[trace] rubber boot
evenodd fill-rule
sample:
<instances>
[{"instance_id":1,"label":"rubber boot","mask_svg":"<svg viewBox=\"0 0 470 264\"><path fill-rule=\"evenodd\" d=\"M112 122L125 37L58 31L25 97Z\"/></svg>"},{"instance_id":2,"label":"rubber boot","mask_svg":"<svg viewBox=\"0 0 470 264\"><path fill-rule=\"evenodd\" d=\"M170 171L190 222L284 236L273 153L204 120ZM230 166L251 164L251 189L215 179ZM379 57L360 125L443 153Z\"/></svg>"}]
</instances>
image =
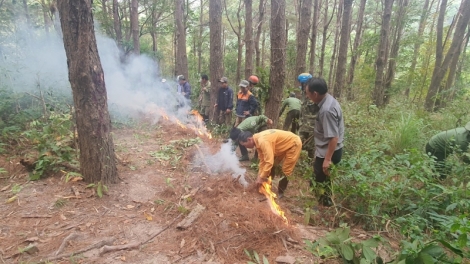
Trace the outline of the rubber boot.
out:
<instances>
[{"instance_id":1,"label":"rubber boot","mask_svg":"<svg viewBox=\"0 0 470 264\"><path fill-rule=\"evenodd\" d=\"M279 182L278 185L278 193L277 197L280 198L282 198L287 187L289 181L287 177L285 176L283 176Z\"/></svg>"}]
</instances>

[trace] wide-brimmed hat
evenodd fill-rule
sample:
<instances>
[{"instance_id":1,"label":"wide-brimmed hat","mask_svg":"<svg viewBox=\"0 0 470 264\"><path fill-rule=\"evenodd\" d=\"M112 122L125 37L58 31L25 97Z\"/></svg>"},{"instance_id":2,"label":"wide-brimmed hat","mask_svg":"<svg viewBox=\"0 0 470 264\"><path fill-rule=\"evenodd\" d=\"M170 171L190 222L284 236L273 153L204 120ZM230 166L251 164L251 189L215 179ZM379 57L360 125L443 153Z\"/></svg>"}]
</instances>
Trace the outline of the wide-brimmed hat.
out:
<instances>
[{"instance_id":1,"label":"wide-brimmed hat","mask_svg":"<svg viewBox=\"0 0 470 264\"><path fill-rule=\"evenodd\" d=\"M465 125L465 129L469 131L470 131L470 122L469 122Z\"/></svg>"}]
</instances>

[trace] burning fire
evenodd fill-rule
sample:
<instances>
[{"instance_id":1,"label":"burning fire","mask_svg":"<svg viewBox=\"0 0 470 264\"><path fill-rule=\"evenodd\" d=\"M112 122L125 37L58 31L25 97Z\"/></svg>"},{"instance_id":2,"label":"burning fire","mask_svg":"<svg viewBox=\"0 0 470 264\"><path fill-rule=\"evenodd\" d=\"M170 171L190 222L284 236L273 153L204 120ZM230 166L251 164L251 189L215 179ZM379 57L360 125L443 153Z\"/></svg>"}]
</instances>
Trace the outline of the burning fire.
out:
<instances>
[{"instance_id":1,"label":"burning fire","mask_svg":"<svg viewBox=\"0 0 470 264\"><path fill-rule=\"evenodd\" d=\"M189 129L195 132L197 135L209 137L207 138L212 139L212 136L210 132L208 132L203 121L203 117L201 116L197 110L191 110L188 114L194 116L196 120L192 120L193 122L194 123L184 124L178 119L174 116L168 116L168 115L163 108L157 107L156 109L152 109L151 114L156 112L164 118L164 119L169 120L175 123L184 129Z\"/></svg>"},{"instance_id":2,"label":"burning fire","mask_svg":"<svg viewBox=\"0 0 470 264\"><path fill-rule=\"evenodd\" d=\"M283 219L286 224L288 224L288 221L286 217L284 212L280 207L274 200L277 196L273 191L272 193L271 186L272 179L273 178L269 177L267 182L263 182L262 186L259 187L259 192L265 195L267 199L271 209L273 213L279 216Z\"/></svg>"}]
</instances>

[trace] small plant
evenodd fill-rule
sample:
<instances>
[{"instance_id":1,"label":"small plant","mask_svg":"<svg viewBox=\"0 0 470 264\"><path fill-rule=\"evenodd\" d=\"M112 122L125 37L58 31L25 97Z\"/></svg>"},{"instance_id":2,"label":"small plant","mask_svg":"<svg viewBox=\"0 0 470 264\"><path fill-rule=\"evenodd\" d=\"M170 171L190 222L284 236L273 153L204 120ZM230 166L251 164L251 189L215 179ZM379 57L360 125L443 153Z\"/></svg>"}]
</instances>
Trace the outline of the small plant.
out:
<instances>
[{"instance_id":1,"label":"small plant","mask_svg":"<svg viewBox=\"0 0 470 264\"><path fill-rule=\"evenodd\" d=\"M153 202L158 205L163 205L165 202L166 201L162 199L158 199Z\"/></svg>"},{"instance_id":2,"label":"small plant","mask_svg":"<svg viewBox=\"0 0 470 264\"><path fill-rule=\"evenodd\" d=\"M165 179L165 182L168 187L173 188L175 187L171 184L171 182L173 179L169 177Z\"/></svg>"},{"instance_id":3,"label":"small plant","mask_svg":"<svg viewBox=\"0 0 470 264\"><path fill-rule=\"evenodd\" d=\"M313 243L309 241L305 241L307 246L307 250L319 257L329 258L338 256L341 256L345 263L383 263L383 259L379 258L373 249L378 247L380 242L386 242L379 236L375 236L372 238L358 243L352 242L352 237L350 237L350 227L341 227L343 228L338 228L326 234L326 236Z\"/></svg>"},{"instance_id":4,"label":"small plant","mask_svg":"<svg viewBox=\"0 0 470 264\"><path fill-rule=\"evenodd\" d=\"M92 183L86 186L86 188L91 188L95 189L96 193L100 199L103 195L103 192L108 192L108 187L105 185L101 183L101 181L96 184Z\"/></svg>"},{"instance_id":5,"label":"small plant","mask_svg":"<svg viewBox=\"0 0 470 264\"><path fill-rule=\"evenodd\" d=\"M5 168L0 168L0 174L8 173L9 172L4 169Z\"/></svg>"},{"instance_id":6,"label":"small plant","mask_svg":"<svg viewBox=\"0 0 470 264\"><path fill-rule=\"evenodd\" d=\"M60 208L64 206L65 204L66 206L67 200L60 198L58 199L54 202L54 207L56 208Z\"/></svg>"},{"instance_id":7,"label":"small plant","mask_svg":"<svg viewBox=\"0 0 470 264\"><path fill-rule=\"evenodd\" d=\"M253 249L252 253L246 249L244 249L244 253L247 255L250 260L250 261L247 262L247 264L269 264L269 262L267 258L263 255L262 256L262 263L259 254L255 251Z\"/></svg>"},{"instance_id":8,"label":"small plant","mask_svg":"<svg viewBox=\"0 0 470 264\"><path fill-rule=\"evenodd\" d=\"M13 194L17 194L21 191L23 187L20 185L15 183L12 187L11 191Z\"/></svg>"},{"instance_id":9,"label":"small plant","mask_svg":"<svg viewBox=\"0 0 470 264\"><path fill-rule=\"evenodd\" d=\"M72 172L67 172L65 176L65 182L67 182L71 180L72 179L76 178L80 177L78 178L83 178L83 177L80 173Z\"/></svg>"}]
</instances>

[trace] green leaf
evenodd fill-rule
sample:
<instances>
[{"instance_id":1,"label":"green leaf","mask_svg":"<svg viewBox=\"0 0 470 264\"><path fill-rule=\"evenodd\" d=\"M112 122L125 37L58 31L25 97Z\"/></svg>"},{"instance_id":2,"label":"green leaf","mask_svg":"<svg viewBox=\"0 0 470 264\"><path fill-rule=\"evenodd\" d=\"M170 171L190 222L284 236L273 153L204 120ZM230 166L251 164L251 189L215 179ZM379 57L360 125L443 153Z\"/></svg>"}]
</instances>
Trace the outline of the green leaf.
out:
<instances>
[{"instance_id":1,"label":"green leaf","mask_svg":"<svg viewBox=\"0 0 470 264\"><path fill-rule=\"evenodd\" d=\"M463 257L463 253L461 249L456 248L447 242L443 240L436 240L439 242L445 247L461 257Z\"/></svg>"},{"instance_id":2,"label":"green leaf","mask_svg":"<svg viewBox=\"0 0 470 264\"><path fill-rule=\"evenodd\" d=\"M363 246L373 248L378 247L379 244L377 239L373 238L370 238L370 239L363 241L362 244Z\"/></svg>"},{"instance_id":3,"label":"green leaf","mask_svg":"<svg viewBox=\"0 0 470 264\"><path fill-rule=\"evenodd\" d=\"M341 242L342 242L348 239L349 237L350 232L350 228L349 227L345 227L347 228L344 228L338 232L338 237L340 241ZM338 231L338 230L339 229L335 230Z\"/></svg>"},{"instance_id":4,"label":"green leaf","mask_svg":"<svg viewBox=\"0 0 470 264\"><path fill-rule=\"evenodd\" d=\"M430 255L424 252L420 252L418 256L418 259L421 260L421 263L426 264L433 264L437 262L436 259L435 259Z\"/></svg>"},{"instance_id":5,"label":"green leaf","mask_svg":"<svg viewBox=\"0 0 470 264\"><path fill-rule=\"evenodd\" d=\"M350 244L340 244L341 254L346 260L350 261L352 260L354 256L354 252Z\"/></svg>"},{"instance_id":6,"label":"green leaf","mask_svg":"<svg viewBox=\"0 0 470 264\"><path fill-rule=\"evenodd\" d=\"M267 258L263 255L263 264L269 264L269 262Z\"/></svg>"},{"instance_id":7,"label":"green leaf","mask_svg":"<svg viewBox=\"0 0 470 264\"><path fill-rule=\"evenodd\" d=\"M465 248L467 244L468 238L467 239L467 235L468 234L465 233L461 234L458 238L458 244L461 248Z\"/></svg>"},{"instance_id":8,"label":"green leaf","mask_svg":"<svg viewBox=\"0 0 470 264\"><path fill-rule=\"evenodd\" d=\"M254 257L257 263L260 263L260 259L258 254L255 250L254 253L253 251Z\"/></svg>"},{"instance_id":9,"label":"green leaf","mask_svg":"<svg viewBox=\"0 0 470 264\"><path fill-rule=\"evenodd\" d=\"M100 182L97 187L97 194L99 198L102 198L103 194L102 185Z\"/></svg>"},{"instance_id":10,"label":"green leaf","mask_svg":"<svg viewBox=\"0 0 470 264\"><path fill-rule=\"evenodd\" d=\"M453 203L448 206L447 207L445 210L446 212L451 211L455 209L457 207L458 203Z\"/></svg>"},{"instance_id":11,"label":"green leaf","mask_svg":"<svg viewBox=\"0 0 470 264\"><path fill-rule=\"evenodd\" d=\"M376 254L371 248L367 247L364 246L362 249L362 253L365 258L370 261L374 260L377 256Z\"/></svg>"},{"instance_id":12,"label":"green leaf","mask_svg":"<svg viewBox=\"0 0 470 264\"><path fill-rule=\"evenodd\" d=\"M244 253L251 259L252 259L252 257L250 253L247 249L244 249Z\"/></svg>"},{"instance_id":13,"label":"green leaf","mask_svg":"<svg viewBox=\"0 0 470 264\"><path fill-rule=\"evenodd\" d=\"M433 257L437 257L436 258L444 254L444 250L439 246L434 244L430 244L426 246L420 251L423 253L425 253Z\"/></svg>"}]
</instances>

